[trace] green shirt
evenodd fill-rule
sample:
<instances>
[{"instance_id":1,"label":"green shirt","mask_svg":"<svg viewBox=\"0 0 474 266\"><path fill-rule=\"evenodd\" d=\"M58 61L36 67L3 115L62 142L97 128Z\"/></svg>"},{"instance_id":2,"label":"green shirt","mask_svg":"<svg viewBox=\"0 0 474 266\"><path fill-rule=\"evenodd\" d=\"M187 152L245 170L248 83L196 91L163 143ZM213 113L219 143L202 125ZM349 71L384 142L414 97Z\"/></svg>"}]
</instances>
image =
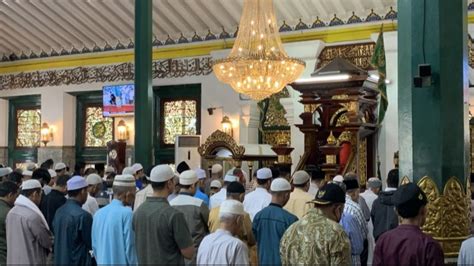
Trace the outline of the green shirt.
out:
<instances>
[{"instance_id":1,"label":"green shirt","mask_svg":"<svg viewBox=\"0 0 474 266\"><path fill-rule=\"evenodd\" d=\"M6 233L6 222L5 224L7 214L11 209L13 207L3 200L0 200L0 265L6 265L7 250Z\"/></svg>"},{"instance_id":2,"label":"green shirt","mask_svg":"<svg viewBox=\"0 0 474 266\"><path fill-rule=\"evenodd\" d=\"M171 265L184 264L184 258L179 250L193 246L193 240L190 232L187 226L184 214L171 207L165 198L148 197L144 203L135 211L133 219L133 226L135 233L136 245L139 264Z\"/></svg>"}]
</instances>

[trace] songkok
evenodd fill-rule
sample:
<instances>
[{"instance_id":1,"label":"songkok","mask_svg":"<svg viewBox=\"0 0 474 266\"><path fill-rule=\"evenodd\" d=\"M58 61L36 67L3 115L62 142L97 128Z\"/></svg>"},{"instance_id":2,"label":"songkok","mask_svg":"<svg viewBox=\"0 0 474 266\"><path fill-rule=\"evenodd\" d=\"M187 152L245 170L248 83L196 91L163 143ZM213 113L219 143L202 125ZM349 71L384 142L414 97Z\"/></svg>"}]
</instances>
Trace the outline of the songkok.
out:
<instances>
[{"instance_id":1,"label":"songkok","mask_svg":"<svg viewBox=\"0 0 474 266\"><path fill-rule=\"evenodd\" d=\"M66 169L66 165L64 163L60 162L56 164L54 168L55 171L59 171L65 169Z\"/></svg>"},{"instance_id":2,"label":"songkok","mask_svg":"<svg viewBox=\"0 0 474 266\"><path fill-rule=\"evenodd\" d=\"M79 176L74 176L68 180L67 183L67 190L70 191L82 189L88 186L87 182L86 181L83 177Z\"/></svg>"},{"instance_id":3,"label":"songkok","mask_svg":"<svg viewBox=\"0 0 474 266\"><path fill-rule=\"evenodd\" d=\"M272 173L271 169L267 168L262 168L257 171L257 179L261 179L263 180L272 178Z\"/></svg>"},{"instance_id":4,"label":"songkok","mask_svg":"<svg viewBox=\"0 0 474 266\"><path fill-rule=\"evenodd\" d=\"M273 192L278 192L291 191L291 186L289 182L284 178L277 178L272 181L270 189Z\"/></svg>"},{"instance_id":5,"label":"songkok","mask_svg":"<svg viewBox=\"0 0 474 266\"><path fill-rule=\"evenodd\" d=\"M408 183L399 187L393 196L393 201L396 207L398 207L401 205L407 204L414 206L418 206L423 205L427 203L427 198L425 194L416 184L412 183Z\"/></svg>"},{"instance_id":6,"label":"songkok","mask_svg":"<svg viewBox=\"0 0 474 266\"><path fill-rule=\"evenodd\" d=\"M226 176L225 174L224 181L227 182L233 182L238 181L238 177L236 176L227 174Z\"/></svg>"},{"instance_id":7,"label":"songkok","mask_svg":"<svg viewBox=\"0 0 474 266\"><path fill-rule=\"evenodd\" d=\"M6 168L0 168L0 177L2 177L8 175L14 171L9 167L4 167Z\"/></svg>"},{"instance_id":8,"label":"songkok","mask_svg":"<svg viewBox=\"0 0 474 266\"><path fill-rule=\"evenodd\" d=\"M177 165L176 170L179 174L183 173L183 172L191 169L188 164L184 161L183 161Z\"/></svg>"},{"instance_id":9,"label":"songkok","mask_svg":"<svg viewBox=\"0 0 474 266\"><path fill-rule=\"evenodd\" d=\"M221 165L219 164L214 164L211 169L212 174L216 174L222 171L223 169Z\"/></svg>"},{"instance_id":10,"label":"songkok","mask_svg":"<svg viewBox=\"0 0 474 266\"><path fill-rule=\"evenodd\" d=\"M322 205L326 205L334 203L345 203L345 193L343 189L338 185L333 183L329 183L320 188L317 193L314 200L311 202Z\"/></svg>"},{"instance_id":11,"label":"songkok","mask_svg":"<svg viewBox=\"0 0 474 266\"><path fill-rule=\"evenodd\" d=\"M135 175L138 171L143 170L143 166L139 163L134 163L136 164L132 165L132 168L135 173Z\"/></svg>"},{"instance_id":12,"label":"songkok","mask_svg":"<svg viewBox=\"0 0 474 266\"><path fill-rule=\"evenodd\" d=\"M344 181L344 180L343 176L339 175L338 175L334 177L333 180L334 182L338 182L343 183Z\"/></svg>"},{"instance_id":13,"label":"songkok","mask_svg":"<svg viewBox=\"0 0 474 266\"><path fill-rule=\"evenodd\" d=\"M221 203L219 213L219 217L221 217L225 215L225 214L244 215L245 213L243 205L240 201L234 200L226 200Z\"/></svg>"},{"instance_id":14,"label":"songkok","mask_svg":"<svg viewBox=\"0 0 474 266\"><path fill-rule=\"evenodd\" d=\"M56 177L57 177L57 173L53 170L52 169L48 169L49 175L50 173L51 178Z\"/></svg>"},{"instance_id":15,"label":"songkok","mask_svg":"<svg viewBox=\"0 0 474 266\"><path fill-rule=\"evenodd\" d=\"M127 175L134 175L135 173L132 167L126 167L122 170L122 174Z\"/></svg>"},{"instance_id":16,"label":"songkok","mask_svg":"<svg viewBox=\"0 0 474 266\"><path fill-rule=\"evenodd\" d=\"M206 174L205 170L199 168L195 170L195 172L199 180L204 179L206 178Z\"/></svg>"},{"instance_id":17,"label":"songkok","mask_svg":"<svg viewBox=\"0 0 474 266\"><path fill-rule=\"evenodd\" d=\"M105 168L105 173L108 174L112 173L116 173L115 168L111 166L107 166L106 170Z\"/></svg>"},{"instance_id":18,"label":"songkok","mask_svg":"<svg viewBox=\"0 0 474 266\"><path fill-rule=\"evenodd\" d=\"M213 180L210 185L211 188L221 188L222 186L221 182L218 180Z\"/></svg>"},{"instance_id":19,"label":"songkok","mask_svg":"<svg viewBox=\"0 0 474 266\"><path fill-rule=\"evenodd\" d=\"M165 182L175 177L175 175L172 169L169 165L163 164L156 166L152 169L150 176L150 180L153 182Z\"/></svg>"},{"instance_id":20,"label":"songkok","mask_svg":"<svg viewBox=\"0 0 474 266\"><path fill-rule=\"evenodd\" d=\"M227 194L240 194L245 193L245 187L239 182L231 182L227 187L227 191L226 189Z\"/></svg>"},{"instance_id":21,"label":"songkok","mask_svg":"<svg viewBox=\"0 0 474 266\"><path fill-rule=\"evenodd\" d=\"M306 183L310 180L310 176L309 175L306 171L301 170L296 172L295 172L292 179L293 180L293 184L297 185L301 185Z\"/></svg>"},{"instance_id":22,"label":"songkok","mask_svg":"<svg viewBox=\"0 0 474 266\"><path fill-rule=\"evenodd\" d=\"M114 180L113 182L113 186L128 187L134 187L136 186L135 182L135 178L131 175L117 175Z\"/></svg>"},{"instance_id":23,"label":"songkok","mask_svg":"<svg viewBox=\"0 0 474 266\"><path fill-rule=\"evenodd\" d=\"M367 183L367 186L370 188L380 188L382 187L382 183L380 179L376 177L372 177L371 179L370 177Z\"/></svg>"},{"instance_id":24,"label":"songkok","mask_svg":"<svg viewBox=\"0 0 474 266\"><path fill-rule=\"evenodd\" d=\"M192 170L189 170L182 172L179 177L179 184L182 185L191 185L195 184L198 180L196 173Z\"/></svg>"},{"instance_id":25,"label":"songkok","mask_svg":"<svg viewBox=\"0 0 474 266\"><path fill-rule=\"evenodd\" d=\"M346 189L349 190L355 189L359 188L359 184L357 180L358 179L348 179L343 181L343 182L346 186Z\"/></svg>"},{"instance_id":26,"label":"songkok","mask_svg":"<svg viewBox=\"0 0 474 266\"><path fill-rule=\"evenodd\" d=\"M23 190L29 190L33 189L42 188L41 184L38 180L34 179L29 179L31 180L27 180L22 183L21 188Z\"/></svg>"},{"instance_id":27,"label":"songkok","mask_svg":"<svg viewBox=\"0 0 474 266\"><path fill-rule=\"evenodd\" d=\"M30 178L33 174L33 172L29 170L24 170L22 173L23 176L30 176Z\"/></svg>"},{"instance_id":28,"label":"songkok","mask_svg":"<svg viewBox=\"0 0 474 266\"><path fill-rule=\"evenodd\" d=\"M93 173L93 174L88 175L86 179L86 181L88 185L92 185L101 184L102 182L102 180L99 175Z\"/></svg>"}]
</instances>

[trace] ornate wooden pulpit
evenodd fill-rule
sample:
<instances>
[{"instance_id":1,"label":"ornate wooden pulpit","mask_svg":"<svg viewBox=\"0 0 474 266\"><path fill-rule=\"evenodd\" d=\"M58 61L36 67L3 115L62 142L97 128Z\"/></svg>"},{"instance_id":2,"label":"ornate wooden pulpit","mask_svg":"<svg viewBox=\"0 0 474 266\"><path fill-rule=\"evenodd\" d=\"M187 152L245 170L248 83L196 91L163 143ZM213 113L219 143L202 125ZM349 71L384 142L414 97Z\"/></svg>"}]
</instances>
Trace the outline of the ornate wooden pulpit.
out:
<instances>
[{"instance_id":1,"label":"ornate wooden pulpit","mask_svg":"<svg viewBox=\"0 0 474 266\"><path fill-rule=\"evenodd\" d=\"M376 133L378 128L376 114L378 93L375 80L371 80L367 71L361 69L344 59L338 57L320 69L315 70L310 79L298 81L290 85L296 90L302 93L300 102L304 105L304 112L300 115L303 123L296 126L304 133L305 141L304 153L296 168L303 169L312 168L316 166L324 170L328 179L337 174L344 174L348 172L355 172L359 177L360 181L363 185L369 176L373 176L375 171L375 157Z\"/></svg>"}]
</instances>

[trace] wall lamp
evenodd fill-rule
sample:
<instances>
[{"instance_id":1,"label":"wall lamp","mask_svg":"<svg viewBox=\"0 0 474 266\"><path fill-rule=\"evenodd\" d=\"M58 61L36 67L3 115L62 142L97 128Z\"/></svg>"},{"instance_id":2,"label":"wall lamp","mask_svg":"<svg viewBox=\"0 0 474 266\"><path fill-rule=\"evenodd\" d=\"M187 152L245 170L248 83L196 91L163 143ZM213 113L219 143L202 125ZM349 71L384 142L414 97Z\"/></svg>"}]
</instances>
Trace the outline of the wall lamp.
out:
<instances>
[{"instance_id":1,"label":"wall lamp","mask_svg":"<svg viewBox=\"0 0 474 266\"><path fill-rule=\"evenodd\" d=\"M52 131L49 126L48 123L44 122L42 125L41 130L41 141L44 145L46 147L48 142L49 142L53 139L53 135Z\"/></svg>"},{"instance_id":2,"label":"wall lamp","mask_svg":"<svg viewBox=\"0 0 474 266\"><path fill-rule=\"evenodd\" d=\"M118 132L118 140L120 141L124 141L128 140L129 136L128 130L128 126L126 124L124 120L120 120L117 126Z\"/></svg>"}]
</instances>

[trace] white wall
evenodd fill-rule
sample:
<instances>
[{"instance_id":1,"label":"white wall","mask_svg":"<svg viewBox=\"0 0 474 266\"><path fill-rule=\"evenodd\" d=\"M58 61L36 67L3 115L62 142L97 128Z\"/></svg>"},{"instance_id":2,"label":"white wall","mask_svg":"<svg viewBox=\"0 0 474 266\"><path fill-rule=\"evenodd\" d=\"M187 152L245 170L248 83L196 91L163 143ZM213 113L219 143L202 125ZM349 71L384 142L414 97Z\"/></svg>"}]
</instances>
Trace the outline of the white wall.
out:
<instances>
[{"instance_id":1,"label":"white wall","mask_svg":"<svg viewBox=\"0 0 474 266\"><path fill-rule=\"evenodd\" d=\"M0 99L0 147L7 147L8 145L8 113L9 115L8 108L8 101L3 99Z\"/></svg>"}]
</instances>

